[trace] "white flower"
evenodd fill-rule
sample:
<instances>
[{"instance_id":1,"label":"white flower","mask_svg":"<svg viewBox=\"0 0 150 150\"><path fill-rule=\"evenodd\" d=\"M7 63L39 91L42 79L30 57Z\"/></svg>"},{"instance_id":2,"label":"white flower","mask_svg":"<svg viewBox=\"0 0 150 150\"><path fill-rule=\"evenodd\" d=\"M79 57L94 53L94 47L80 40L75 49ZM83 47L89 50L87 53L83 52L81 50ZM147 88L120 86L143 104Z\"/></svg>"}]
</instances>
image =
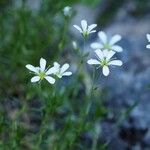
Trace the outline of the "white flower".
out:
<instances>
[{"instance_id":1,"label":"white flower","mask_svg":"<svg viewBox=\"0 0 150 150\"><path fill-rule=\"evenodd\" d=\"M147 36L148 42L150 42L150 34L145 35ZM150 45L149 43L146 47L146 48L150 49Z\"/></svg>"},{"instance_id":2,"label":"white flower","mask_svg":"<svg viewBox=\"0 0 150 150\"><path fill-rule=\"evenodd\" d=\"M84 36L82 37L87 38L90 33L92 33L96 32L96 30L92 30L98 25L96 24L92 24L88 26L87 21L86 20L82 20L81 23L81 28L77 25L72 25Z\"/></svg>"},{"instance_id":3,"label":"white flower","mask_svg":"<svg viewBox=\"0 0 150 150\"><path fill-rule=\"evenodd\" d=\"M118 52L122 52L123 50L121 46L115 44L117 43L117 42L121 40L121 36L117 34L113 36L109 41L106 34L104 33L106 32L101 31L99 33L98 31L98 36L100 40L99 44L98 42L96 42L92 43L91 46L93 49L100 49L104 50L105 49L112 50Z\"/></svg>"},{"instance_id":4,"label":"white flower","mask_svg":"<svg viewBox=\"0 0 150 150\"><path fill-rule=\"evenodd\" d=\"M54 67L48 69L48 67L46 70L46 60L42 58L40 60L40 66L38 67L34 67L33 65L27 64L26 67L28 69L34 74L35 74L35 76L31 78L31 82L37 82L42 80L45 79L51 84L54 84L55 83L55 79L49 75L53 74L55 71L56 71Z\"/></svg>"},{"instance_id":5,"label":"white flower","mask_svg":"<svg viewBox=\"0 0 150 150\"><path fill-rule=\"evenodd\" d=\"M70 6L66 6L63 10L63 12L66 17L70 17L72 14L72 8Z\"/></svg>"},{"instance_id":6,"label":"white flower","mask_svg":"<svg viewBox=\"0 0 150 150\"><path fill-rule=\"evenodd\" d=\"M101 49L95 51L95 52L98 58L98 60L96 59L91 59L87 61L88 64L93 65L100 65L102 67L102 71L104 75L104 76L108 76L110 72L109 68L108 66L112 65L121 66L123 64L122 61L113 59L110 59L114 56L115 52L114 51L106 50L99 50Z\"/></svg>"},{"instance_id":7,"label":"white flower","mask_svg":"<svg viewBox=\"0 0 150 150\"><path fill-rule=\"evenodd\" d=\"M61 65L56 62L54 62L54 66L55 70L54 74L59 78L62 78L62 76L68 76L72 75L72 72L66 70L69 68L69 64L65 63L62 67L59 66Z\"/></svg>"}]
</instances>

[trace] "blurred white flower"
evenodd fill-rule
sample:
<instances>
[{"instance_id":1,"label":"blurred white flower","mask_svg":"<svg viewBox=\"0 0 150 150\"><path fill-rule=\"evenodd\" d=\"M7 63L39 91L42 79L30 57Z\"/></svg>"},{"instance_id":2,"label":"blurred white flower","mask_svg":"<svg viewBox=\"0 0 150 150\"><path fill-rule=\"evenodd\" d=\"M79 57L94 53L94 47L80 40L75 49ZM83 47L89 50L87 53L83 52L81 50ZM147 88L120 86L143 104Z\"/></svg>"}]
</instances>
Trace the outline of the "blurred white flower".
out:
<instances>
[{"instance_id":1,"label":"blurred white flower","mask_svg":"<svg viewBox=\"0 0 150 150\"><path fill-rule=\"evenodd\" d=\"M87 21L86 20L82 20L81 23L81 28L77 25L72 25L84 36L82 37L87 38L90 33L92 33L96 32L96 30L92 30L98 25L96 24L92 24L88 26Z\"/></svg>"},{"instance_id":2,"label":"blurred white flower","mask_svg":"<svg viewBox=\"0 0 150 150\"><path fill-rule=\"evenodd\" d=\"M63 12L66 17L70 17L72 14L72 8L70 6L66 6L65 8L64 6Z\"/></svg>"},{"instance_id":3,"label":"blurred white flower","mask_svg":"<svg viewBox=\"0 0 150 150\"><path fill-rule=\"evenodd\" d=\"M116 60L111 58L113 57L115 53L114 51L106 50L101 50L99 49L95 51L96 54L98 58L98 60L96 59L91 59L87 61L88 64L93 65L100 65L102 67L102 71L104 76L108 76L110 72L109 68L108 66L112 65L121 66L123 64L121 60Z\"/></svg>"},{"instance_id":4,"label":"blurred white flower","mask_svg":"<svg viewBox=\"0 0 150 150\"><path fill-rule=\"evenodd\" d=\"M30 70L34 75L35 73L35 76L31 78L31 82L37 82L42 80L45 79L51 84L54 84L55 83L55 79L52 77L48 75L54 74L54 72L56 72L55 68L53 67L48 69L48 67L46 70L46 60L42 58L40 60L40 66L38 67L34 67L33 65L29 64L26 65L26 68Z\"/></svg>"},{"instance_id":5,"label":"blurred white flower","mask_svg":"<svg viewBox=\"0 0 150 150\"><path fill-rule=\"evenodd\" d=\"M148 40L148 42L150 42L150 34L147 34L146 36ZM149 44L145 47L149 49L150 49L150 44Z\"/></svg>"},{"instance_id":6,"label":"blurred white flower","mask_svg":"<svg viewBox=\"0 0 150 150\"><path fill-rule=\"evenodd\" d=\"M100 42L95 42L91 44L91 47L94 49L99 49L103 50L105 49L112 50L118 52L122 52L123 50L121 46L115 44L117 43L117 42L121 40L121 36L117 34L115 35L109 40L108 39L107 34L106 36L105 32L101 31L99 33L98 31L98 36L100 40Z\"/></svg>"},{"instance_id":7,"label":"blurred white flower","mask_svg":"<svg viewBox=\"0 0 150 150\"><path fill-rule=\"evenodd\" d=\"M74 48L76 50L78 47L76 41L72 41L73 50Z\"/></svg>"},{"instance_id":8,"label":"blurred white flower","mask_svg":"<svg viewBox=\"0 0 150 150\"><path fill-rule=\"evenodd\" d=\"M65 63L61 68L60 65L60 64L56 62L54 62L54 66L55 70L54 74L59 78L62 78L62 76L68 76L72 75L72 72L66 70L69 68L69 64Z\"/></svg>"}]
</instances>

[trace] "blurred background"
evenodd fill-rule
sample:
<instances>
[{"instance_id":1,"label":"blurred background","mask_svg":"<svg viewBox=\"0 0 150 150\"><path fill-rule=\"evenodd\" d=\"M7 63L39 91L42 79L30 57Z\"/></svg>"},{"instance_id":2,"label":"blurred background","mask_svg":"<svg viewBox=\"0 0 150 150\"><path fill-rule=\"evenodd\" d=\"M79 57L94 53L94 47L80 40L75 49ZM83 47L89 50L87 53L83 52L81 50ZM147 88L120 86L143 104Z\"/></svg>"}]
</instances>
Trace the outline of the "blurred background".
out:
<instances>
[{"instance_id":1,"label":"blurred background","mask_svg":"<svg viewBox=\"0 0 150 150\"><path fill-rule=\"evenodd\" d=\"M40 57L44 57L51 65L55 61L62 63L68 62L71 66L72 76L68 78L64 78L59 81L55 88L58 95L51 96L52 86L45 82L42 87L44 97L49 96L51 101L50 105L52 113L50 112L48 120L44 127L45 132L42 137L42 141L38 149L55 150L91 150L150 150L150 68L150 52L146 47L147 43L146 34L150 32L150 0L66 0L0 0L0 95L0 150L21 150L28 149L34 150L36 141L42 121L44 113L42 107L43 105L37 85L30 83L30 75L25 67L26 64L38 65ZM81 36L73 27L74 24L80 25L81 19L86 19L89 24L98 23L97 31L105 31L109 37L115 34L119 34L123 37L119 43L125 51L116 55L125 64L121 67L112 68L111 74L107 78L102 76L99 69L97 72L98 79L96 83L97 88L94 92L90 112L85 121L80 117L80 113L84 108L84 102L89 96L88 92L90 81L92 77L92 67L86 66L87 57L84 62L87 73L83 71L77 72L78 68L77 64L79 60L78 53L72 48L72 41L76 41L79 48L82 52L83 46L83 40ZM86 50L89 59L93 51L90 47L91 42L97 41L97 32L91 35L86 44ZM67 18L63 15L63 10L66 5L72 7L72 13L71 17Z\"/></svg>"}]
</instances>

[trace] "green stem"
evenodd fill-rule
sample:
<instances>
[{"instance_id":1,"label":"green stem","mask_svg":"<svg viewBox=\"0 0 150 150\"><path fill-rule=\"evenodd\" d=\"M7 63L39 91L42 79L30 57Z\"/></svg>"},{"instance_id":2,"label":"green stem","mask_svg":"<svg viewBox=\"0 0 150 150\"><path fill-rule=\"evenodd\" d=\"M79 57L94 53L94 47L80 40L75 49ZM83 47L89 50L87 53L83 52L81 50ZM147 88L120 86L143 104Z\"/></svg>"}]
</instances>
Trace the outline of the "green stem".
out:
<instances>
[{"instance_id":1,"label":"green stem","mask_svg":"<svg viewBox=\"0 0 150 150\"><path fill-rule=\"evenodd\" d=\"M84 125L86 121L86 119L89 114L92 103L92 100L91 100L93 93L94 88L95 74L96 70L95 72L95 68L94 68L92 80L92 84L89 97L87 99L85 106L84 111L82 111L81 116L83 121L82 122L80 125L78 135L79 135L84 128Z\"/></svg>"},{"instance_id":2,"label":"green stem","mask_svg":"<svg viewBox=\"0 0 150 150\"><path fill-rule=\"evenodd\" d=\"M83 50L81 52L81 58L83 61L85 50L86 52L86 47L85 49L86 45L86 38L83 38Z\"/></svg>"},{"instance_id":3,"label":"green stem","mask_svg":"<svg viewBox=\"0 0 150 150\"><path fill-rule=\"evenodd\" d=\"M37 140L36 146L35 146L37 150L38 150L42 142L42 138L44 133L44 129L46 122L47 118L46 107L46 103L44 98L43 97L42 91L41 82L39 82L39 97L43 103L44 107L43 112L45 112L44 117L44 119L43 119L41 124L40 127L38 135Z\"/></svg>"},{"instance_id":4,"label":"green stem","mask_svg":"<svg viewBox=\"0 0 150 150\"><path fill-rule=\"evenodd\" d=\"M45 133L45 125L47 124L49 117L48 113L47 112L46 110L45 115L43 121L42 121L39 133L36 146L37 149L40 149L40 146L42 142L43 136Z\"/></svg>"},{"instance_id":5,"label":"green stem","mask_svg":"<svg viewBox=\"0 0 150 150\"><path fill-rule=\"evenodd\" d=\"M83 54L85 51L86 39L84 37L84 45Z\"/></svg>"},{"instance_id":6,"label":"green stem","mask_svg":"<svg viewBox=\"0 0 150 150\"><path fill-rule=\"evenodd\" d=\"M36 146L35 146L37 150L41 149L40 148L41 143L42 144L44 133L45 135L46 130L46 126L48 123L49 119L49 115L53 113L54 110L52 108L49 108L49 105L51 107L51 104L50 105L49 102L51 103L51 100L52 99L49 99L45 98L43 102L45 103L43 103L44 105L44 109L43 110L44 114L44 118L43 119L40 127L38 136ZM54 95L51 97L55 97L56 91L55 93L56 88L57 87L55 87L52 92L51 95ZM41 90L41 84L39 84L39 89ZM42 91L41 91L40 92L43 99Z\"/></svg>"},{"instance_id":7,"label":"green stem","mask_svg":"<svg viewBox=\"0 0 150 150\"><path fill-rule=\"evenodd\" d=\"M60 52L63 48L64 49L66 42L66 36L68 27L69 19L67 18L65 18L64 27L62 32L62 36L59 46L59 50Z\"/></svg>"},{"instance_id":8,"label":"green stem","mask_svg":"<svg viewBox=\"0 0 150 150\"><path fill-rule=\"evenodd\" d=\"M82 49L79 53L80 57L79 55L80 59L78 66L78 69L79 73L84 60L84 56L85 48L86 40L87 39L83 38L83 51Z\"/></svg>"},{"instance_id":9,"label":"green stem","mask_svg":"<svg viewBox=\"0 0 150 150\"><path fill-rule=\"evenodd\" d=\"M90 92L90 94L89 98L87 102L86 112L85 115L88 116L90 109L90 108L92 104L92 100L91 99L93 95L94 88L95 78L96 72L96 68L94 68L92 78L92 84Z\"/></svg>"},{"instance_id":10,"label":"green stem","mask_svg":"<svg viewBox=\"0 0 150 150\"><path fill-rule=\"evenodd\" d=\"M96 150L98 138L98 135L96 135L93 140L92 149L90 150Z\"/></svg>"}]
</instances>

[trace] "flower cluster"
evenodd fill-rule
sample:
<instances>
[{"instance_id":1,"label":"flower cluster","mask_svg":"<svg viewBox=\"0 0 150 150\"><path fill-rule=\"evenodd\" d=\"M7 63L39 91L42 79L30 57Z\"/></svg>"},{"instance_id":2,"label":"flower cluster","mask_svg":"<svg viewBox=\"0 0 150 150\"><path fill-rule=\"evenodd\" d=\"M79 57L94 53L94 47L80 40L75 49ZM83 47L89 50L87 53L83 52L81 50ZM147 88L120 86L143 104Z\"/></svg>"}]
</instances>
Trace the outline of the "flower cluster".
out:
<instances>
[{"instance_id":1,"label":"flower cluster","mask_svg":"<svg viewBox=\"0 0 150 150\"><path fill-rule=\"evenodd\" d=\"M50 67L46 68L46 60L42 58L40 60L40 66L36 67L30 64L28 64L27 63L26 68L30 70L35 76L31 78L31 82L38 82L44 80L42 79L46 79L50 84L54 84L55 82L55 78L51 76L57 76L58 78L62 78L62 76L68 76L72 75L72 72L68 71L67 71L69 67L69 64L65 63L67 64L65 64L61 67L59 66L61 65L56 62L55 61L53 67Z\"/></svg>"},{"instance_id":2,"label":"flower cluster","mask_svg":"<svg viewBox=\"0 0 150 150\"><path fill-rule=\"evenodd\" d=\"M117 52L121 52L123 51L122 47L116 44L117 42L121 40L121 36L117 34L113 36L109 41L108 38L105 32L101 31L97 33L99 34L98 35L100 42L95 42L91 44L91 48L95 49L95 54L96 52L97 59L91 59L87 61L88 64L93 65L100 65L98 66L102 67L102 71L104 76L108 76L110 72L109 67L109 66L113 65L118 66L122 66L122 64L123 64L121 60L119 60L112 58L115 54Z\"/></svg>"},{"instance_id":3,"label":"flower cluster","mask_svg":"<svg viewBox=\"0 0 150 150\"><path fill-rule=\"evenodd\" d=\"M122 47L116 44L117 42L121 40L121 36L118 34L115 35L110 39L109 40L105 32L101 31L97 33L99 34L98 35L100 42L95 42L91 44L91 49L92 47L95 51L96 55L98 59L91 59L87 61L88 64L93 65L100 65L98 66L102 67L102 71L104 75L104 76L108 76L110 72L109 68L108 66L112 65L121 66L123 64L121 60L119 60L112 58L115 54L117 52L121 52L123 51ZM97 32L95 31L97 30L93 30L97 25L98 24L93 24L88 26L87 22L86 20L82 20L81 23L81 28L78 26L76 25L72 25L84 36L82 37L86 38L90 35L89 34Z\"/></svg>"},{"instance_id":4,"label":"flower cluster","mask_svg":"<svg viewBox=\"0 0 150 150\"><path fill-rule=\"evenodd\" d=\"M122 47L121 47L118 45L116 45L117 42L121 40L121 36L117 34L113 36L109 41L108 38L105 33L106 32L101 31L99 33L98 31L98 36L100 40L100 42L98 43L96 42L91 44L91 46L94 50L95 48L95 52L98 59L91 59L87 61L88 64L93 65L100 65L98 66L102 67L102 71L104 76L108 76L110 72L109 67L111 65L122 66L122 64L123 64L121 60L117 60L113 58L112 58L115 54L117 52L121 52L123 51Z\"/></svg>"},{"instance_id":5,"label":"flower cluster","mask_svg":"<svg viewBox=\"0 0 150 150\"><path fill-rule=\"evenodd\" d=\"M109 40L105 32L102 31L98 32L98 34L99 42L95 42L91 44L91 49L92 47L95 51L97 59L89 59L87 62L88 64L93 65L98 65L102 68L102 72L104 76L108 76L110 72L109 66L113 65L118 66L122 66L122 61L112 57L117 53L115 52L122 52L123 50L123 48L117 44L115 44L121 40L121 36L118 34L117 34L113 36ZM53 66L51 67L46 68L46 60L42 58L40 60L40 66L36 67L32 66L34 65L27 64L26 67L28 69L32 72L35 76L31 78L31 82L38 82L44 80L42 79L46 79L50 84L54 84L55 82L55 78L52 76L58 76L56 77L61 78L64 76L68 76L72 75L72 72L71 71L67 71L69 67L69 64L65 63L64 65L60 66L61 65L57 62L54 62ZM75 25L72 25L84 36L82 37L86 38L90 35L88 34L94 33L97 31L93 29L97 26L97 24L93 24L89 25L88 24L86 20L82 20L81 23L81 29L79 26ZM71 9L69 6L64 8L64 14L67 15ZM78 48L76 42L71 43L73 44L74 49ZM148 40L148 42L150 42L150 34L147 34L146 36ZM150 44L149 44L145 47L149 49L150 49Z\"/></svg>"}]
</instances>

